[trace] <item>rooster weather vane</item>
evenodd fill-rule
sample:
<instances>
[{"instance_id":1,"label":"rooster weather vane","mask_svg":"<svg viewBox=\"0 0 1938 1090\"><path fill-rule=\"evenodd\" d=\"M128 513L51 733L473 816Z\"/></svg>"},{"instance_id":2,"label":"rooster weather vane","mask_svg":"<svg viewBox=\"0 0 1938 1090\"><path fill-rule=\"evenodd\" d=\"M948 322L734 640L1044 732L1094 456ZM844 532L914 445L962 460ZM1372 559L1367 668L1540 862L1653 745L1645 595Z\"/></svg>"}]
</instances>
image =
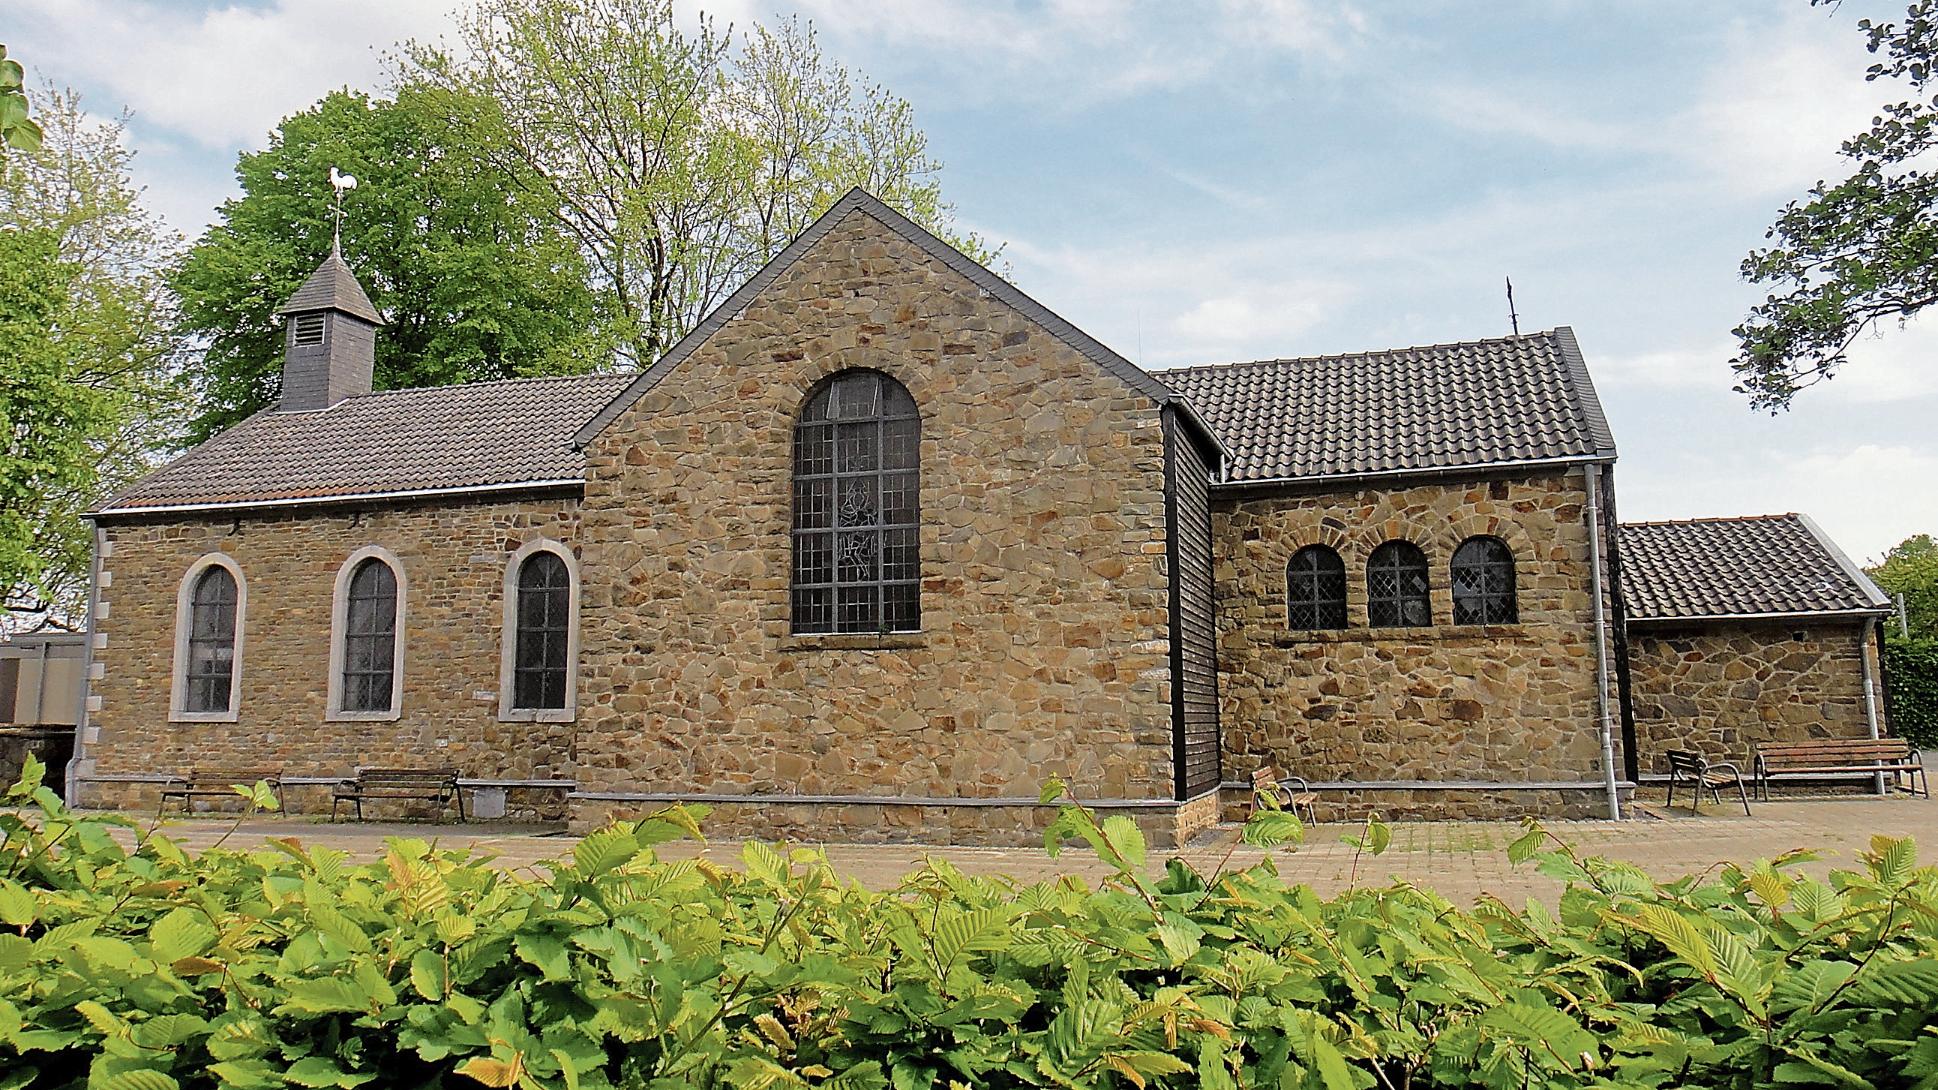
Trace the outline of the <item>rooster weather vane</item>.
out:
<instances>
[{"instance_id":1,"label":"rooster weather vane","mask_svg":"<svg viewBox=\"0 0 1938 1090\"><path fill-rule=\"evenodd\" d=\"M334 223L333 228L332 254L340 258L341 229L343 220L343 199L346 191L353 190L358 186L357 178L352 175L340 173L337 167L333 165L329 168L329 180L334 192L332 211Z\"/></svg>"}]
</instances>

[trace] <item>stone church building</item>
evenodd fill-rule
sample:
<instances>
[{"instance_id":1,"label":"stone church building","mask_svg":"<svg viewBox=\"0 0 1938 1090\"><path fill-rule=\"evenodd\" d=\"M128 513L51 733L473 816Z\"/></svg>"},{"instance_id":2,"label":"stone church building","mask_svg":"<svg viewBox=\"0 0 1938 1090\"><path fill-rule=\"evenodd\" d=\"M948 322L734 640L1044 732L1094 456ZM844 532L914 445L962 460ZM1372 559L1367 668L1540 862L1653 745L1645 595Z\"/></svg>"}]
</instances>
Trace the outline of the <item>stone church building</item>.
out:
<instances>
[{"instance_id":1,"label":"stone church building","mask_svg":"<svg viewBox=\"0 0 1938 1090\"><path fill-rule=\"evenodd\" d=\"M1213 824L1263 762L1313 782L1335 815L1606 815L1679 744L1738 759L1755 740L1877 732L1874 645L1883 596L1803 518L1621 526L1616 519L1616 443L1571 330L1353 355L1144 371L865 193L853 191L644 372L372 392L372 361L383 320L336 254L289 300L282 400L98 507L87 694L68 790L88 805L151 805L159 783L197 768L280 768L292 809L311 810L359 767L455 767L479 804L567 813L578 828L674 802L710 803L716 831L818 839L1020 842L1038 834L1040 785L1059 775L1085 800L1176 841Z\"/></svg>"}]
</instances>

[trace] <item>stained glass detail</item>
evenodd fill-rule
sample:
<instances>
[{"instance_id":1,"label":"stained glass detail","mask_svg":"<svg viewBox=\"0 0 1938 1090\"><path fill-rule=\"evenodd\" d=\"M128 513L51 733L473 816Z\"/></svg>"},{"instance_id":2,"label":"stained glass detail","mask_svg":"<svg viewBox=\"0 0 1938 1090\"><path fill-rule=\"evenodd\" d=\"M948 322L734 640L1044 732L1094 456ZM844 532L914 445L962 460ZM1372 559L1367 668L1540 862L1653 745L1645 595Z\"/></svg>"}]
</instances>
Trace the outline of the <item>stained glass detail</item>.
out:
<instances>
[{"instance_id":1,"label":"stained glass detail","mask_svg":"<svg viewBox=\"0 0 1938 1090\"><path fill-rule=\"evenodd\" d=\"M807 400L794 431L792 628L797 633L879 633L919 631L919 468L920 422L914 401L900 383L878 371L852 370L833 376Z\"/></svg>"}]
</instances>

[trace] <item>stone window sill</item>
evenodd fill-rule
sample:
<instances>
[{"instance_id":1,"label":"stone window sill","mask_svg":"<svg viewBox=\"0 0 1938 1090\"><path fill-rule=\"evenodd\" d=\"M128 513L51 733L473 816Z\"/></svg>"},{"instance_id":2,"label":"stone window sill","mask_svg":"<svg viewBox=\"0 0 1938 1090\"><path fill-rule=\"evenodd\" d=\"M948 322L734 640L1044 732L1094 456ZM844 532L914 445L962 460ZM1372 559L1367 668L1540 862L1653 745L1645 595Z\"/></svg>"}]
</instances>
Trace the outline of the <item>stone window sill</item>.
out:
<instances>
[{"instance_id":1,"label":"stone window sill","mask_svg":"<svg viewBox=\"0 0 1938 1090\"><path fill-rule=\"evenodd\" d=\"M1525 634L1526 626L1522 624L1500 624L1496 625L1452 625L1425 627L1355 627L1338 630L1319 630L1282 632L1274 635L1273 642L1276 646L1287 647L1315 644L1358 643L1408 643L1426 641L1485 638L1518 638Z\"/></svg>"},{"instance_id":2,"label":"stone window sill","mask_svg":"<svg viewBox=\"0 0 1938 1090\"><path fill-rule=\"evenodd\" d=\"M401 718L401 710L377 711L347 711L336 710L326 713L325 722L394 722Z\"/></svg>"},{"instance_id":3,"label":"stone window sill","mask_svg":"<svg viewBox=\"0 0 1938 1090\"><path fill-rule=\"evenodd\" d=\"M570 723L576 721L576 710L571 707L559 709L501 709L497 717L498 721L510 723Z\"/></svg>"},{"instance_id":4,"label":"stone window sill","mask_svg":"<svg viewBox=\"0 0 1938 1090\"><path fill-rule=\"evenodd\" d=\"M172 711L169 717L170 723L234 723L238 721L238 712L234 710L214 712L200 712Z\"/></svg>"},{"instance_id":5,"label":"stone window sill","mask_svg":"<svg viewBox=\"0 0 1938 1090\"><path fill-rule=\"evenodd\" d=\"M797 634L783 637L779 648L784 652L838 651L845 650L868 651L908 650L926 648L928 638L922 633L891 633L886 635L863 634Z\"/></svg>"}]
</instances>

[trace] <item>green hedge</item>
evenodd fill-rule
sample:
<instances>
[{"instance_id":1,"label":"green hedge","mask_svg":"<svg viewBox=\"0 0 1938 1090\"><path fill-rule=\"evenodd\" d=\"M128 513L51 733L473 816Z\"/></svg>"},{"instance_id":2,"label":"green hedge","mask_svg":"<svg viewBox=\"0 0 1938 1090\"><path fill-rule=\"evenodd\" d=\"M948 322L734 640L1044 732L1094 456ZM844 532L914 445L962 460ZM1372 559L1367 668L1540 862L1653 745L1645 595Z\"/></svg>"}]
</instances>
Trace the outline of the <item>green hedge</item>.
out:
<instances>
[{"instance_id":1,"label":"green hedge","mask_svg":"<svg viewBox=\"0 0 1938 1090\"><path fill-rule=\"evenodd\" d=\"M1893 732L1925 748L1938 748L1938 639L1903 639L1892 637L1885 640L1883 646L1886 703Z\"/></svg>"},{"instance_id":2,"label":"green hedge","mask_svg":"<svg viewBox=\"0 0 1938 1090\"><path fill-rule=\"evenodd\" d=\"M695 812L678 810L596 832L547 869L514 876L479 856L400 838L372 865L293 839L196 855L124 818L66 813L32 770L0 817L0 1087L563 1087L1271 1087L1368 1088L1836 1085L1903 1088L1938 1083L1938 872L1916 866L1910 841L1878 838L1857 869L1820 881L1795 872L1802 855L1661 884L1625 863L1580 858L1534 827L1510 851L1567 884L1558 912L1483 900L1469 910L1409 885L1353 890L1329 900L1283 880L1270 863L1206 876L1176 861L1150 880L1134 826L1066 807L1051 836L1088 841L1116 873L1095 887L1071 878L1036 884L970 877L936 860L884 894L842 880L819 853L745 844L736 867L659 859L652 844L695 833ZM1295 835L1291 815L1267 811L1247 831L1265 845ZM1384 828L1372 826L1365 850L1383 847Z\"/></svg>"}]
</instances>

